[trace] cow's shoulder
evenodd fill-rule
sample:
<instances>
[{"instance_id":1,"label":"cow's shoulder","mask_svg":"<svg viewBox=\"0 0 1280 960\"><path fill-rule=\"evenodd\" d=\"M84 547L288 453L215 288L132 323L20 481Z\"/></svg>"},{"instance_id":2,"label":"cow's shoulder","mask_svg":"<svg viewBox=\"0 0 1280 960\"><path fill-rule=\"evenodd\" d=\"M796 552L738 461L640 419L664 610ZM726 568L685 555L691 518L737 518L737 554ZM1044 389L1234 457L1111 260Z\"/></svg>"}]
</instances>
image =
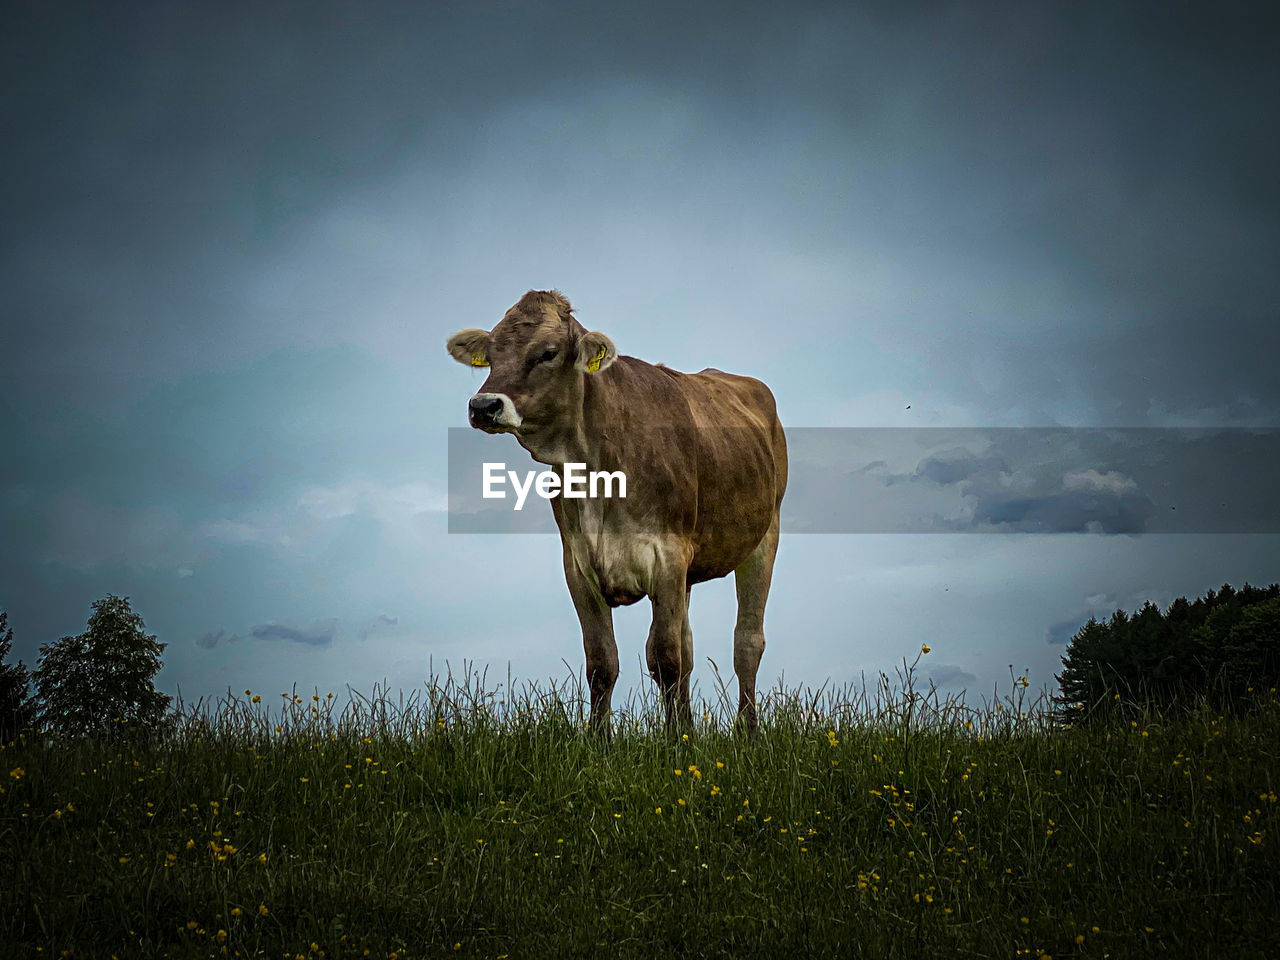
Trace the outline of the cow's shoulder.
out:
<instances>
[{"instance_id":1,"label":"cow's shoulder","mask_svg":"<svg viewBox=\"0 0 1280 960\"><path fill-rule=\"evenodd\" d=\"M776 419L776 402L772 391L760 380L750 376L728 373L716 368L705 368L697 373L686 375L689 387L718 403L750 411L768 421Z\"/></svg>"},{"instance_id":2,"label":"cow's shoulder","mask_svg":"<svg viewBox=\"0 0 1280 960\"><path fill-rule=\"evenodd\" d=\"M601 375L601 383L607 383L627 393L644 395L652 402L669 402L680 396L681 382L689 376L660 363L655 364L627 355L619 355L615 363Z\"/></svg>"},{"instance_id":3,"label":"cow's shoulder","mask_svg":"<svg viewBox=\"0 0 1280 960\"><path fill-rule=\"evenodd\" d=\"M766 425L776 421L776 406L773 394L763 382L753 377L729 373L715 368L706 368L695 373L685 373L661 364L651 363L623 354L601 377L601 389L595 402L602 408L617 413L624 411L649 423L688 423L695 426L748 422Z\"/></svg>"}]
</instances>

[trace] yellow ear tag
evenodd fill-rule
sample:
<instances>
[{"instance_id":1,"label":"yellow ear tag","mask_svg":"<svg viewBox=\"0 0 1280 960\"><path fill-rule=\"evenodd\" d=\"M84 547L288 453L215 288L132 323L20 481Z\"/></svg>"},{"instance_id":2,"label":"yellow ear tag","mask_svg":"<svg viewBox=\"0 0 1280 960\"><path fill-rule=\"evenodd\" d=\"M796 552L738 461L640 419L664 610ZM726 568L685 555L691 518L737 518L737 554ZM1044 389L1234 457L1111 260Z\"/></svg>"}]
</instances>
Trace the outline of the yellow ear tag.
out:
<instances>
[{"instance_id":1,"label":"yellow ear tag","mask_svg":"<svg viewBox=\"0 0 1280 960\"><path fill-rule=\"evenodd\" d=\"M484 352L473 352L470 361L471 365L477 367L487 367L488 365Z\"/></svg>"},{"instance_id":2,"label":"yellow ear tag","mask_svg":"<svg viewBox=\"0 0 1280 960\"><path fill-rule=\"evenodd\" d=\"M598 372L602 361L606 355L608 349L604 346L601 346L593 358L585 365L588 372L594 373Z\"/></svg>"}]
</instances>

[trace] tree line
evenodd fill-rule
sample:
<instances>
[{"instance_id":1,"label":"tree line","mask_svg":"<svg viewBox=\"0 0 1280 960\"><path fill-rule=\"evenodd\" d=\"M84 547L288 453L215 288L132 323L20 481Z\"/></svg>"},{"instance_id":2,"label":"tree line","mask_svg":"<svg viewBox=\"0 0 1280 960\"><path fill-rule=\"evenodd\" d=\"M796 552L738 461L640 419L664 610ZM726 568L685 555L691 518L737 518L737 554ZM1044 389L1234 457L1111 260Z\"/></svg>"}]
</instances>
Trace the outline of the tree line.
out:
<instances>
[{"instance_id":1,"label":"tree line","mask_svg":"<svg viewBox=\"0 0 1280 960\"><path fill-rule=\"evenodd\" d=\"M1237 591L1229 583L1190 602L1181 596L1164 611L1149 601L1132 616L1119 608L1107 621L1092 618L1069 640L1055 701L1065 722L1073 723L1108 715L1136 704L1166 707L1208 699L1220 704L1246 704L1254 692L1280 687L1280 583L1260 588L1246 584ZM85 631L41 646L37 667L30 672L22 662L8 663L13 635L5 612L0 611L0 742L8 742L28 728L75 737L113 738L130 732L155 733L165 725L171 698L153 687L165 645L146 632L145 623L126 598L110 595L95 603Z\"/></svg>"},{"instance_id":2,"label":"tree line","mask_svg":"<svg viewBox=\"0 0 1280 960\"><path fill-rule=\"evenodd\" d=\"M1058 679L1061 692L1054 698L1068 723L1086 720L1137 704L1165 707L1209 699L1219 706L1247 704L1255 693L1280 686L1280 583L1261 588L1246 584L1237 591L1229 583L1190 602L1181 596L1163 611L1149 601L1132 615L1118 609L1106 622L1091 618L1070 640Z\"/></svg>"}]
</instances>

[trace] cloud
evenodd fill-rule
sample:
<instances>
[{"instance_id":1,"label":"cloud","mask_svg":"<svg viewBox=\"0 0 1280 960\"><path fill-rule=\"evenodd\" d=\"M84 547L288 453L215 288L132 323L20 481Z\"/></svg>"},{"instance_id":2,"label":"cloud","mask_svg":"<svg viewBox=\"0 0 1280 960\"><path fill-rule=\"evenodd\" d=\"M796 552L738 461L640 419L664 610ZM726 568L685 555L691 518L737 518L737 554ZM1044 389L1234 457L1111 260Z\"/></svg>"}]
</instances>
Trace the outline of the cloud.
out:
<instances>
[{"instance_id":1,"label":"cloud","mask_svg":"<svg viewBox=\"0 0 1280 960\"><path fill-rule=\"evenodd\" d=\"M1051 645L1066 645L1083 626L1088 622L1091 617L1096 618L1093 614L1081 616L1075 616L1050 625L1046 631L1046 642Z\"/></svg>"},{"instance_id":2,"label":"cloud","mask_svg":"<svg viewBox=\"0 0 1280 960\"><path fill-rule=\"evenodd\" d=\"M330 619L316 622L308 629L300 628L277 622L270 622L252 627L248 634L256 639L274 640L279 639L287 640L309 646L321 647L330 645L334 639L340 622L336 619Z\"/></svg>"},{"instance_id":3,"label":"cloud","mask_svg":"<svg viewBox=\"0 0 1280 960\"><path fill-rule=\"evenodd\" d=\"M954 664L941 664L928 670L927 676L936 687L954 690L961 690L975 683L978 679L976 675Z\"/></svg>"},{"instance_id":4,"label":"cloud","mask_svg":"<svg viewBox=\"0 0 1280 960\"><path fill-rule=\"evenodd\" d=\"M383 628L390 626L396 626L399 622L399 618L385 614L380 614L362 627L359 632L359 640L366 640L369 636Z\"/></svg>"},{"instance_id":5,"label":"cloud","mask_svg":"<svg viewBox=\"0 0 1280 960\"><path fill-rule=\"evenodd\" d=\"M220 629L219 630L207 632L203 636L196 640L196 645L203 649L214 649L225 635L225 631Z\"/></svg>"},{"instance_id":6,"label":"cloud","mask_svg":"<svg viewBox=\"0 0 1280 960\"><path fill-rule=\"evenodd\" d=\"M236 643L242 639L240 635L234 633L228 636L222 628L215 631L210 631L206 633L195 642L197 647L208 650L215 649L221 642L232 643Z\"/></svg>"},{"instance_id":7,"label":"cloud","mask_svg":"<svg viewBox=\"0 0 1280 960\"><path fill-rule=\"evenodd\" d=\"M331 644L337 633L340 621L334 618L317 621L309 628L299 628L283 623L272 621L254 626L249 629L247 636L262 640L287 640L308 646L323 647ZM225 630L219 629L206 633L194 642L201 649L212 650L222 643L234 643L242 639L237 633L227 636Z\"/></svg>"},{"instance_id":8,"label":"cloud","mask_svg":"<svg viewBox=\"0 0 1280 960\"><path fill-rule=\"evenodd\" d=\"M1005 490L974 488L966 492L975 499L969 526L976 530L990 529L1027 533L1085 533L1134 534L1144 532L1154 513L1154 506L1148 497L1138 492L1117 494L1103 491L1064 491L1028 496Z\"/></svg>"},{"instance_id":9,"label":"cloud","mask_svg":"<svg viewBox=\"0 0 1280 960\"><path fill-rule=\"evenodd\" d=\"M1093 469L1065 473L1063 479L1064 489L1068 491L1100 491L1114 493L1123 493L1137 490L1138 486L1134 480L1117 471L1100 471Z\"/></svg>"},{"instance_id":10,"label":"cloud","mask_svg":"<svg viewBox=\"0 0 1280 960\"><path fill-rule=\"evenodd\" d=\"M258 543L267 539L267 534L260 526L240 520L220 519L201 522L195 532L195 536L220 543L237 544Z\"/></svg>"},{"instance_id":11,"label":"cloud","mask_svg":"<svg viewBox=\"0 0 1280 960\"><path fill-rule=\"evenodd\" d=\"M298 506L312 516L322 520L333 520L359 514L368 515L383 522L394 523L403 521L425 513L444 512L448 498L426 482L410 482L392 485L368 480L360 480L330 486L309 488L298 496Z\"/></svg>"},{"instance_id":12,"label":"cloud","mask_svg":"<svg viewBox=\"0 0 1280 960\"><path fill-rule=\"evenodd\" d=\"M930 456L921 461L916 468L913 477L928 480L941 485L954 484L980 476L992 477L1008 473L1009 467L1004 458L997 456L977 456L962 448L956 448L943 454Z\"/></svg>"},{"instance_id":13,"label":"cloud","mask_svg":"<svg viewBox=\"0 0 1280 960\"><path fill-rule=\"evenodd\" d=\"M942 486L956 486L966 500L965 514L949 518L957 529L989 530L993 529L1030 533L1065 533L1088 532L1126 534L1143 532L1155 509L1134 479L1117 470L1091 468L1062 470L1061 461L1083 455L1077 447L1079 434L1046 432L1048 450L1038 449L1024 437L1002 431L993 431L995 442L1008 441L1017 466L1011 467L1011 459L994 447L981 456L961 447L925 457L905 479L909 482L925 481ZM1027 456L1029 446L1035 457Z\"/></svg>"},{"instance_id":14,"label":"cloud","mask_svg":"<svg viewBox=\"0 0 1280 960\"><path fill-rule=\"evenodd\" d=\"M1181 465L1197 449L1195 439L1170 431L1115 431L1081 428L909 428L792 429L787 442L794 452L787 499L784 503L784 528L794 532L905 532L1148 533L1157 510L1145 482L1153 481L1189 500L1203 500L1207 489L1253 493L1265 480L1254 470L1242 469L1280 448L1280 433L1252 438L1216 458L1223 468L1211 480ZM1264 512L1239 508L1210 516L1202 512L1175 529L1228 529L1246 515L1263 524L1270 520Z\"/></svg>"},{"instance_id":15,"label":"cloud","mask_svg":"<svg viewBox=\"0 0 1280 960\"><path fill-rule=\"evenodd\" d=\"M1045 633L1045 642L1052 646L1060 646L1068 644L1073 636L1091 619L1107 622L1116 609L1138 610L1147 600L1166 605L1165 598L1166 588L1155 588L1145 585L1142 589L1126 591L1122 595L1109 591L1100 591L1086 595L1081 603L1077 605L1071 615L1049 625Z\"/></svg>"},{"instance_id":16,"label":"cloud","mask_svg":"<svg viewBox=\"0 0 1280 960\"><path fill-rule=\"evenodd\" d=\"M173 554L184 533L178 511L168 504L141 504L129 508L111 501L110 497L91 497L81 490L62 490L54 492L39 491L32 495L30 503L11 511L0 509L0 517L25 515L13 530L34 533L36 542L22 545L38 559L74 569L90 569L105 562L121 562L150 566L165 564L182 558Z\"/></svg>"}]
</instances>

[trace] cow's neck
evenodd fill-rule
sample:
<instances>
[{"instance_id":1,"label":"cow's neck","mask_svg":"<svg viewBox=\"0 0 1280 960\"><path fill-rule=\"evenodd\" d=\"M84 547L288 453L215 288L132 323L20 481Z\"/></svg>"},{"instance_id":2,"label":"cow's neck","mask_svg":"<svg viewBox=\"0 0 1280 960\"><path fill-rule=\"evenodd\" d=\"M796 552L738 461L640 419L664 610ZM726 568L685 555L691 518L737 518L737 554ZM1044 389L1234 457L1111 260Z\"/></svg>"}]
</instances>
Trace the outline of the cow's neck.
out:
<instances>
[{"instance_id":1,"label":"cow's neck","mask_svg":"<svg viewBox=\"0 0 1280 960\"><path fill-rule=\"evenodd\" d=\"M584 425L588 420L585 407L590 403L583 374L579 373L568 381L563 396L563 405L555 418L556 426L547 426L535 433L526 435L517 434L518 439L535 461L551 466L558 467L570 462L591 463L594 459Z\"/></svg>"},{"instance_id":2,"label":"cow's neck","mask_svg":"<svg viewBox=\"0 0 1280 960\"><path fill-rule=\"evenodd\" d=\"M578 424L570 428L553 431L545 431L535 435L518 435L518 441L530 454L535 461L551 466L558 467L571 462L588 462L590 458L585 432Z\"/></svg>"}]
</instances>

